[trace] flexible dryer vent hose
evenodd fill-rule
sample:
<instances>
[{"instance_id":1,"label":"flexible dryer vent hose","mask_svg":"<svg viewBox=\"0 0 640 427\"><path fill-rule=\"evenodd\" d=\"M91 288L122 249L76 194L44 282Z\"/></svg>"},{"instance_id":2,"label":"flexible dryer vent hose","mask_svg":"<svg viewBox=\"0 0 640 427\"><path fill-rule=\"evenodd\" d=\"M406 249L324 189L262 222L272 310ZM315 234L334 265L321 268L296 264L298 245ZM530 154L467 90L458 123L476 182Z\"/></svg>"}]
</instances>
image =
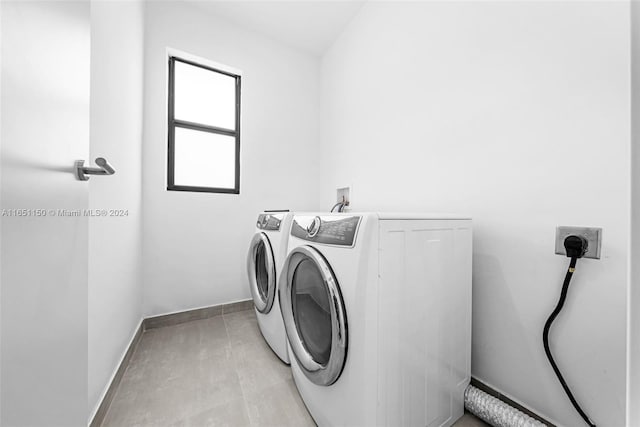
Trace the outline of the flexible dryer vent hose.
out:
<instances>
[{"instance_id":1,"label":"flexible dryer vent hose","mask_svg":"<svg viewBox=\"0 0 640 427\"><path fill-rule=\"evenodd\" d=\"M495 397L471 385L465 390L464 399L465 408L474 415L494 427L546 427L546 425Z\"/></svg>"}]
</instances>

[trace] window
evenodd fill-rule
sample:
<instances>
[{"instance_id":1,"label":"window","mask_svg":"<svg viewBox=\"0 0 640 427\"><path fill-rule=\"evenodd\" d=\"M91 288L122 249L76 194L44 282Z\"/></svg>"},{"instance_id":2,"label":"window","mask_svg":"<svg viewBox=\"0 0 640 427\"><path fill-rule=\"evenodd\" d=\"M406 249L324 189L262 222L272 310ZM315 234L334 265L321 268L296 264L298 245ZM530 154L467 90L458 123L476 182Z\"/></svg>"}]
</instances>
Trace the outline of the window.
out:
<instances>
[{"instance_id":1,"label":"window","mask_svg":"<svg viewBox=\"0 0 640 427\"><path fill-rule=\"evenodd\" d=\"M240 110L240 76L172 56L169 59L168 123L168 190L239 194Z\"/></svg>"}]
</instances>

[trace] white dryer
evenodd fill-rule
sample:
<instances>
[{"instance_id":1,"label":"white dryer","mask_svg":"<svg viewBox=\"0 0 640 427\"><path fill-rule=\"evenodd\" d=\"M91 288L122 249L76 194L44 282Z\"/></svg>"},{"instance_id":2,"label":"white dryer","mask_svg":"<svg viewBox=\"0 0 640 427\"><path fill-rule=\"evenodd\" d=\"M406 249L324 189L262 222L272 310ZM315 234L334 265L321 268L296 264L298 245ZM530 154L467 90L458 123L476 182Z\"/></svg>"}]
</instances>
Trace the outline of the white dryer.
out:
<instances>
[{"instance_id":1,"label":"white dryer","mask_svg":"<svg viewBox=\"0 0 640 427\"><path fill-rule=\"evenodd\" d=\"M279 358L286 363L290 363L288 353L287 340L277 296L277 285L283 262L286 255L288 237L293 214L289 212L267 212L259 213L256 225L256 232L251 241L247 258L247 268L250 288L253 299L259 327L266 341Z\"/></svg>"},{"instance_id":2,"label":"white dryer","mask_svg":"<svg viewBox=\"0 0 640 427\"><path fill-rule=\"evenodd\" d=\"M279 295L288 340L293 377L300 393L318 426L450 426L464 413L463 396L470 379L472 227L468 216L362 213L341 214L295 215L291 227L287 256L280 276Z\"/></svg>"}]
</instances>

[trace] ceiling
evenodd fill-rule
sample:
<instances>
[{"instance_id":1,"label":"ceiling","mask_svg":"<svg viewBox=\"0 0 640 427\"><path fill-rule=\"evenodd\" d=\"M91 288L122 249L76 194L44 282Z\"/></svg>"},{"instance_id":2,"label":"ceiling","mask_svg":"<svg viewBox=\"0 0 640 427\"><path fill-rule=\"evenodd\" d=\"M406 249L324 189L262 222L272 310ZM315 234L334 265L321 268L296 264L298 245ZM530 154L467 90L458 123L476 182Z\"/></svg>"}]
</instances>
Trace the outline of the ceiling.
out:
<instances>
[{"instance_id":1,"label":"ceiling","mask_svg":"<svg viewBox=\"0 0 640 427\"><path fill-rule=\"evenodd\" d=\"M341 1L332 0L318 1L293 0L287 1L274 1L264 0L256 1L234 0L225 1L209 0L187 0L191 3L204 10L245 28L265 35L284 44L303 50L315 55L320 56L328 49L359 10L363 4L363 0L353 1L349 0Z\"/></svg>"}]
</instances>

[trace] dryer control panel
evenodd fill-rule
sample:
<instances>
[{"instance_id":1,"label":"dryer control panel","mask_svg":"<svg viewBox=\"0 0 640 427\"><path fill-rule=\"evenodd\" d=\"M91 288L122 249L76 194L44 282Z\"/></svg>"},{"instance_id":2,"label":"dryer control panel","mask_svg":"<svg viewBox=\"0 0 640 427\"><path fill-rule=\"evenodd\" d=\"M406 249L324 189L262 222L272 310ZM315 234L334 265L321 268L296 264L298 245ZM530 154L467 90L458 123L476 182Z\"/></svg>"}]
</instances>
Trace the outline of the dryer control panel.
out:
<instances>
[{"instance_id":1,"label":"dryer control panel","mask_svg":"<svg viewBox=\"0 0 640 427\"><path fill-rule=\"evenodd\" d=\"M293 222L291 235L304 240L323 244L353 247L361 217L359 216L295 216Z\"/></svg>"},{"instance_id":2,"label":"dryer control panel","mask_svg":"<svg viewBox=\"0 0 640 427\"><path fill-rule=\"evenodd\" d=\"M285 215L284 213L263 213L260 214L256 223L257 228L264 230L273 231L279 231L280 227Z\"/></svg>"}]
</instances>

